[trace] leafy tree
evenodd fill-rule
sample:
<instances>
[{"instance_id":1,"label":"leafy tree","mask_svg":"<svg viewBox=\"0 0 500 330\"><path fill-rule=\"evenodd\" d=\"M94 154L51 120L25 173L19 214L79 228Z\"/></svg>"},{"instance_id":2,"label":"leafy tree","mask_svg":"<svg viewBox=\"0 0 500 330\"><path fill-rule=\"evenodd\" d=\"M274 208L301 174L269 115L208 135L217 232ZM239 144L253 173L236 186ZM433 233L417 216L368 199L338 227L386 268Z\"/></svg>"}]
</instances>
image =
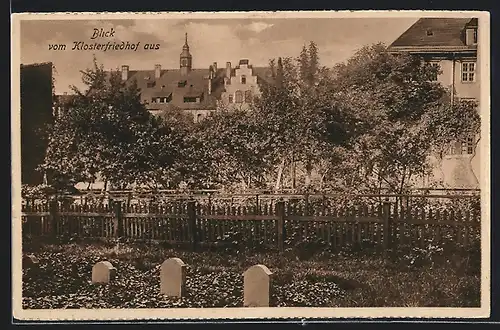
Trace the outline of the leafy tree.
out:
<instances>
[{"instance_id":1,"label":"leafy tree","mask_svg":"<svg viewBox=\"0 0 500 330\"><path fill-rule=\"evenodd\" d=\"M348 114L355 127L350 145L346 152L340 175L350 179L346 184L380 192L382 188L397 193L404 193L411 183L413 178L424 175L430 171L429 156L453 140L479 127L477 114L473 105L459 102L451 103L448 95L450 94L446 87L430 79L438 73L439 69L425 62L420 57L409 55L390 55L382 44L377 44L363 48L344 64L336 67L333 93L337 99L342 111Z\"/></svg>"},{"instance_id":2,"label":"leafy tree","mask_svg":"<svg viewBox=\"0 0 500 330\"><path fill-rule=\"evenodd\" d=\"M264 86L261 99L256 103L253 110L259 118L260 125L266 129L267 135L273 143L274 159L279 159L275 182L275 189L281 189L285 166L290 165L290 181L292 188L296 188L296 168L302 169L305 174L305 188L311 185L311 178L314 167L325 162L326 158L333 157L332 151L339 139L327 134L329 130L338 136L342 135L339 129L340 113L335 110L334 100L328 87L332 81L329 70L319 66L319 59L316 45L311 41L309 49L304 46L298 58L294 60L290 58L278 58L277 77L276 85Z\"/></svg>"},{"instance_id":3,"label":"leafy tree","mask_svg":"<svg viewBox=\"0 0 500 330\"><path fill-rule=\"evenodd\" d=\"M209 165L203 171L210 182L221 184L226 186L237 185L244 189L250 188L252 184L262 181L262 177L273 163L269 138L264 135L264 131L256 121L255 113L249 111L220 109L215 113L209 116L198 125L195 131L196 139L198 143L198 151Z\"/></svg>"},{"instance_id":4,"label":"leafy tree","mask_svg":"<svg viewBox=\"0 0 500 330\"><path fill-rule=\"evenodd\" d=\"M106 72L94 57L94 68L82 71L82 79L87 87L82 91L73 86L75 96L66 113L58 118L53 127L46 159L43 167L55 175L58 181L74 182L83 181L92 182L99 176L119 188L133 183L157 185L165 181L164 177L165 169L170 167L178 153L178 138L175 131L166 126L163 122L151 116L140 100L139 91L135 83L129 84L124 83L118 70Z\"/></svg>"}]
</instances>

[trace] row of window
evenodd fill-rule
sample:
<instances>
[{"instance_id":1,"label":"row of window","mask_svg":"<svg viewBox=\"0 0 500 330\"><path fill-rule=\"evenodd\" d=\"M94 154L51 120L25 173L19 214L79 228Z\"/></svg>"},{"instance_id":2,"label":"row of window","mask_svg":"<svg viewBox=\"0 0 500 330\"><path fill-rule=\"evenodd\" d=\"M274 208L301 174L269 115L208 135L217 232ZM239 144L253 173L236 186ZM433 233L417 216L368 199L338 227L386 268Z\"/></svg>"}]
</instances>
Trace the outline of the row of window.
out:
<instances>
[{"instance_id":1,"label":"row of window","mask_svg":"<svg viewBox=\"0 0 500 330\"><path fill-rule=\"evenodd\" d=\"M151 103L157 103L162 104L169 103L171 100L171 98L163 97L154 97L151 99ZM200 103L201 99L202 98L196 97L184 97L183 102L186 103Z\"/></svg>"},{"instance_id":2,"label":"row of window","mask_svg":"<svg viewBox=\"0 0 500 330\"><path fill-rule=\"evenodd\" d=\"M167 103L171 100L169 98L165 97L154 97L151 99L151 103Z\"/></svg>"},{"instance_id":3,"label":"row of window","mask_svg":"<svg viewBox=\"0 0 500 330\"><path fill-rule=\"evenodd\" d=\"M232 94L229 94L229 103L251 103L252 101L252 92L249 90L248 90L243 93L243 92L239 90L237 91L236 91L234 95L234 100Z\"/></svg>"},{"instance_id":4,"label":"row of window","mask_svg":"<svg viewBox=\"0 0 500 330\"><path fill-rule=\"evenodd\" d=\"M475 141L474 137L473 136L469 136L464 140L453 143L450 149L450 154L453 155L470 155L474 153Z\"/></svg>"},{"instance_id":5,"label":"row of window","mask_svg":"<svg viewBox=\"0 0 500 330\"><path fill-rule=\"evenodd\" d=\"M474 62L462 62L461 71L461 82L467 82L465 83L473 82L475 81L475 77L476 63ZM437 81L437 74L431 77L431 81ZM440 65L437 63L432 63L433 66L437 67Z\"/></svg>"}]
</instances>

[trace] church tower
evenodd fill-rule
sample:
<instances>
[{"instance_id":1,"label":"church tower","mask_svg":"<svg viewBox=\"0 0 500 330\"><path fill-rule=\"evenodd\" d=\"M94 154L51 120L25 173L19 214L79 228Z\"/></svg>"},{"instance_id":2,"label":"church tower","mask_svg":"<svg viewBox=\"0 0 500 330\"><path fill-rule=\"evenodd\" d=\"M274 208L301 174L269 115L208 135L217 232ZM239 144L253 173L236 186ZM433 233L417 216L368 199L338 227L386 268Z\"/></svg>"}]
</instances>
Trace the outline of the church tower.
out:
<instances>
[{"instance_id":1,"label":"church tower","mask_svg":"<svg viewBox=\"0 0 500 330\"><path fill-rule=\"evenodd\" d=\"M192 66L192 57L189 51L189 47L187 37L187 32L185 35L185 43L183 47L182 51L180 55L180 71L182 76L188 75L191 70Z\"/></svg>"}]
</instances>

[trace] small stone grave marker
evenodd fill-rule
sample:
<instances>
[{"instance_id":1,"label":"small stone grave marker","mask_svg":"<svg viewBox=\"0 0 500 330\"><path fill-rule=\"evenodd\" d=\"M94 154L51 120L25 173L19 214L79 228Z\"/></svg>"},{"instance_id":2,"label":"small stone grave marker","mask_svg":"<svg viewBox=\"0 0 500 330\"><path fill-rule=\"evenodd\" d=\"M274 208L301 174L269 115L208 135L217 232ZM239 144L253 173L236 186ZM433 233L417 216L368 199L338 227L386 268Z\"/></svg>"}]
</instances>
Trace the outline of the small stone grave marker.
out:
<instances>
[{"instance_id":1,"label":"small stone grave marker","mask_svg":"<svg viewBox=\"0 0 500 330\"><path fill-rule=\"evenodd\" d=\"M186 266L184 262L179 258L172 258L165 260L161 266L160 275L160 293L172 297L181 297L185 295L186 271Z\"/></svg>"},{"instance_id":2,"label":"small stone grave marker","mask_svg":"<svg viewBox=\"0 0 500 330\"><path fill-rule=\"evenodd\" d=\"M92 283L95 284L106 284L110 282L116 275L116 268L114 268L112 264L108 261L102 261L95 264L92 269Z\"/></svg>"},{"instance_id":3,"label":"small stone grave marker","mask_svg":"<svg viewBox=\"0 0 500 330\"><path fill-rule=\"evenodd\" d=\"M246 270L244 274L244 307L269 307L270 296L271 280L272 272L264 265L254 265Z\"/></svg>"}]
</instances>

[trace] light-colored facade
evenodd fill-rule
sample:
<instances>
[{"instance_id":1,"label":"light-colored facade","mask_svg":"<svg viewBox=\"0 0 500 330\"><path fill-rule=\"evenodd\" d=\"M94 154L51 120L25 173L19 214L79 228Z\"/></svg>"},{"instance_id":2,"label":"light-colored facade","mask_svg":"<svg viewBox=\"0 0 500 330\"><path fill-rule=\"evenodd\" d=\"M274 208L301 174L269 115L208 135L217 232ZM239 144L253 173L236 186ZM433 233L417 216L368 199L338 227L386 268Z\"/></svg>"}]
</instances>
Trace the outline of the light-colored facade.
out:
<instances>
[{"instance_id":1,"label":"light-colored facade","mask_svg":"<svg viewBox=\"0 0 500 330\"><path fill-rule=\"evenodd\" d=\"M225 90L221 95L221 101L224 106L231 109L238 109L247 110L253 102L255 97L260 96L260 91L258 83L258 77L253 68L249 63L249 59L243 59L239 61L239 65L233 69L230 61L226 63L226 75L224 78L224 86Z\"/></svg>"},{"instance_id":2,"label":"light-colored facade","mask_svg":"<svg viewBox=\"0 0 500 330\"><path fill-rule=\"evenodd\" d=\"M449 89L454 102L461 100L473 100L479 104L480 90L480 80L478 48L478 23L476 18L425 18L419 20L395 41L388 49L394 53L409 53L422 56L425 60L438 65L441 71L437 78L439 82ZM480 159L479 134L469 136L463 140L454 142L443 157L430 156L430 160L433 165L432 175L422 179L415 185L434 186L442 186L448 188L461 188L478 189L480 178Z\"/></svg>"}]
</instances>

